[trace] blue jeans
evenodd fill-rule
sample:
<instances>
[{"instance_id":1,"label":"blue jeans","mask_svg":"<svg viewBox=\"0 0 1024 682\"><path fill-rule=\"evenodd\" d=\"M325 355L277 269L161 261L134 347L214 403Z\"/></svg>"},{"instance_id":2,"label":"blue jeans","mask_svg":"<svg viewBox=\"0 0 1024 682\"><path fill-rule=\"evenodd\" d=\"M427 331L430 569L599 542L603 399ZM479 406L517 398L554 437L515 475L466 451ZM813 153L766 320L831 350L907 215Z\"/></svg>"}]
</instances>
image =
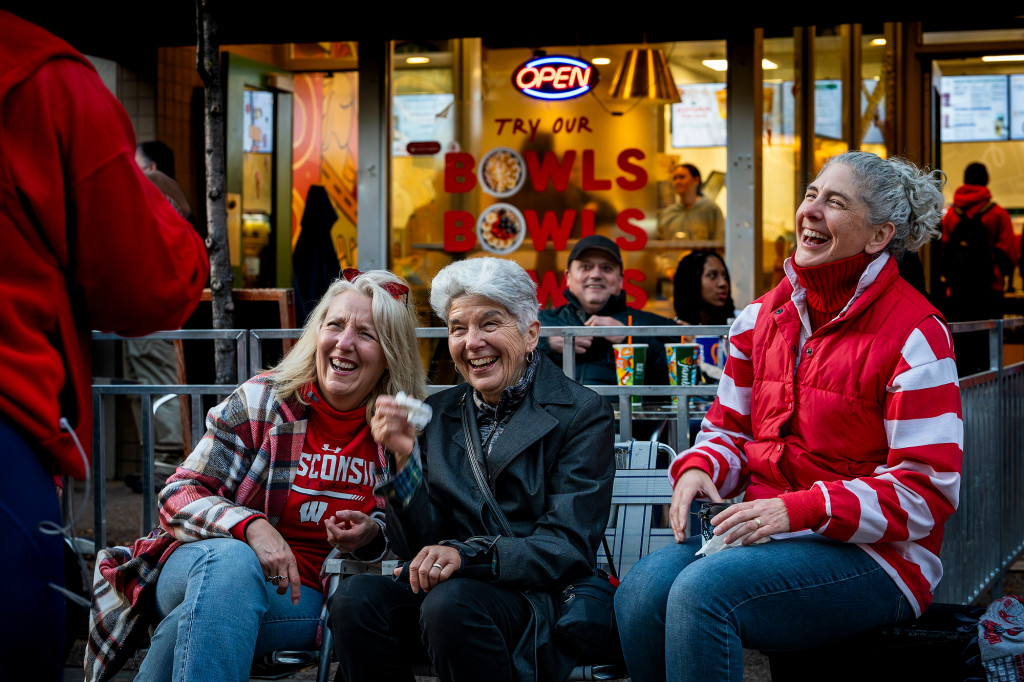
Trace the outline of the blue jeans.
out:
<instances>
[{"instance_id":1,"label":"blue jeans","mask_svg":"<svg viewBox=\"0 0 1024 682\"><path fill-rule=\"evenodd\" d=\"M14 430L0 414L0 450L6 471L0 479L0 545L3 555L17 575L4 592L4 616L0 623L0 680L18 679L24 671L23 666L30 665L33 671L32 679L49 682L63 679L65 625L65 598L48 584L64 585L64 544L61 535L46 534L40 530L41 522L48 521L59 527L62 523L56 487L50 466L44 462L44 456L20 431ZM64 492L73 496L73 488Z\"/></svg>"},{"instance_id":2,"label":"blue jeans","mask_svg":"<svg viewBox=\"0 0 1024 682\"><path fill-rule=\"evenodd\" d=\"M291 605L290 592L278 596L276 586L266 581L257 557L247 543L234 539L209 539L182 545L173 552L160 573L156 589L156 606L160 621L136 679L142 682L173 680L177 682L218 681L248 682L252 660L276 650L313 650L324 598L319 590L303 586L298 606Z\"/></svg>"},{"instance_id":3,"label":"blue jeans","mask_svg":"<svg viewBox=\"0 0 1024 682\"><path fill-rule=\"evenodd\" d=\"M633 567L625 577L615 596L615 609L627 667L634 682L657 680L707 680L743 682L743 648L770 650L803 649L842 639L857 633L913 617L913 610L894 582L868 554L855 545L811 535L722 551L705 558L694 557L701 540L699 535L648 555Z\"/></svg>"}]
</instances>

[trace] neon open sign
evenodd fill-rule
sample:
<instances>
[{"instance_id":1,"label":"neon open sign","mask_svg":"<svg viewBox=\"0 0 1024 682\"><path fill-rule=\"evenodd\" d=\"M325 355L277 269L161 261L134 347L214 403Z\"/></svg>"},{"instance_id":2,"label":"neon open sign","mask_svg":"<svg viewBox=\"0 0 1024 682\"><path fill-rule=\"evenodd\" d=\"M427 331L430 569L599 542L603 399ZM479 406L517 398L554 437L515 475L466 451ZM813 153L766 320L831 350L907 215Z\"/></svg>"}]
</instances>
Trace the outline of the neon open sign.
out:
<instances>
[{"instance_id":1,"label":"neon open sign","mask_svg":"<svg viewBox=\"0 0 1024 682\"><path fill-rule=\"evenodd\" d=\"M513 85L524 94L536 98L548 100L558 100L574 98L587 93L597 85L599 78L598 70L590 64L580 59L567 56L544 56L525 62L514 71L512 78Z\"/></svg>"}]
</instances>

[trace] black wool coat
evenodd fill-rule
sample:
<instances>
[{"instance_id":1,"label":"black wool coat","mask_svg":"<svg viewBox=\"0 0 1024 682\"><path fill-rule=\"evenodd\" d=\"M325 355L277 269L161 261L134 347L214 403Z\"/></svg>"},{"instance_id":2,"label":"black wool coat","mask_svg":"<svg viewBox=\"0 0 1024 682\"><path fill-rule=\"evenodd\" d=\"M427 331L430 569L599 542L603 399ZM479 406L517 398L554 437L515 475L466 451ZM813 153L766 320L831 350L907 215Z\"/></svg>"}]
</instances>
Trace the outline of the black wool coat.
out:
<instances>
[{"instance_id":1,"label":"black wool coat","mask_svg":"<svg viewBox=\"0 0 1024 682\"><path fill-rule=\"evenodd\" d=\"M461 418L462 400L472 401L470 385L456 386L427 399L435 414L419 440L424 481L408 506L400 512L389 507L387 530L393 549L404 558L412 558L422 547L448 541L464 550L466 541L474 537L471 548L493 547L497 555L497 575L491 574L489 552L482 552L486 565L473 566L473 556L451 579L483 579L524 594L533 608L531 621L513 653L517 680L562 680L577 662L559 648L551 635L555 619L553 595L561 585L592 572L597 550L608 521L614 474L614 416L607 400L570 379L547 358L541 357L536 377L525 398L495 442L484 469L497 502L517 537L504 537L477 486L469 466Z\"/></svg>"}]
</instances>

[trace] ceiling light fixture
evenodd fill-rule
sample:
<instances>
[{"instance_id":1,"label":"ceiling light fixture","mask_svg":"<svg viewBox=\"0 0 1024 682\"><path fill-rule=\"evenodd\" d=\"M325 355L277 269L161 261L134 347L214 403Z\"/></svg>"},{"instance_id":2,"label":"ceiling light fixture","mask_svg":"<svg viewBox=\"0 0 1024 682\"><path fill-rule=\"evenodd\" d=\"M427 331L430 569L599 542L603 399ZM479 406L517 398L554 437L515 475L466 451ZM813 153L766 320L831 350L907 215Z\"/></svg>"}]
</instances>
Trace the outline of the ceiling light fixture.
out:
<instances>
[{"instance_id":1,"label":"ceiling light fixture","mask_svg":"<svg viewBox=\"0 0 1024 682\"><path fill-rule=\"evenodd\" d=\"M666 102L680 102L679 90L674 83L664 52L660 49L644 47L627 51L624 59L614 75L610 88L610 96L615 99L631 99L638 98Z\"/></svg>"},{"instance_id":2,"label":"ceiling light fixture","mask_svg":"<svg viewBox=\"0 0 1024 682\"><path fill-rule=\"evenodd\" d=\"M981 59L984 62L1009 62L1024 61L1024 55L990 55L988 56L982 56Z\"/></svg>"}]
</instances>

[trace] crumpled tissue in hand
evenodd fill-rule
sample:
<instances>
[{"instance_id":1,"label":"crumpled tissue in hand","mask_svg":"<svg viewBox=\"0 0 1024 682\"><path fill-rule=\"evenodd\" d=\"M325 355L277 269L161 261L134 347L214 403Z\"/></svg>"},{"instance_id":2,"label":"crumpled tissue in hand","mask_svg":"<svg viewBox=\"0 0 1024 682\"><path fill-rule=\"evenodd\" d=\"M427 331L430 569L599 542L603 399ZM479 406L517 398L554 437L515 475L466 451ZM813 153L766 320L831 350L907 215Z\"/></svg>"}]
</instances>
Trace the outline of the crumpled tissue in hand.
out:
<instances>
[{"instance_id":1,"label":"crumpled tissue in hand","mask_svg":"<svg viewBox=\"0 0 1024 682\"><path fill-rule=\"evenodd\" d=\"M728 533L721 535L712 535L711 539L706 541L702 546L695 554L697 556L708 556L719 551L739 546L745 537L754 531L753 530L744 534L729 544L724 543L724 538ZM763 544L769 541L771 537L763 537L751 544Z\"/></svg>"},{"instance_id":2,"label":"crumpled tissue in hand","mask_svg":"<svg viewBox=\"0 0 1024 682\"><path fill-rule=\"evenodd\" d=\"M430 421L432 414L432 408L422 401L411 397L400 391L395 398L399 406L407 408L407 420L416 430L422 430Z\"/></svg>"}]
</instances>

